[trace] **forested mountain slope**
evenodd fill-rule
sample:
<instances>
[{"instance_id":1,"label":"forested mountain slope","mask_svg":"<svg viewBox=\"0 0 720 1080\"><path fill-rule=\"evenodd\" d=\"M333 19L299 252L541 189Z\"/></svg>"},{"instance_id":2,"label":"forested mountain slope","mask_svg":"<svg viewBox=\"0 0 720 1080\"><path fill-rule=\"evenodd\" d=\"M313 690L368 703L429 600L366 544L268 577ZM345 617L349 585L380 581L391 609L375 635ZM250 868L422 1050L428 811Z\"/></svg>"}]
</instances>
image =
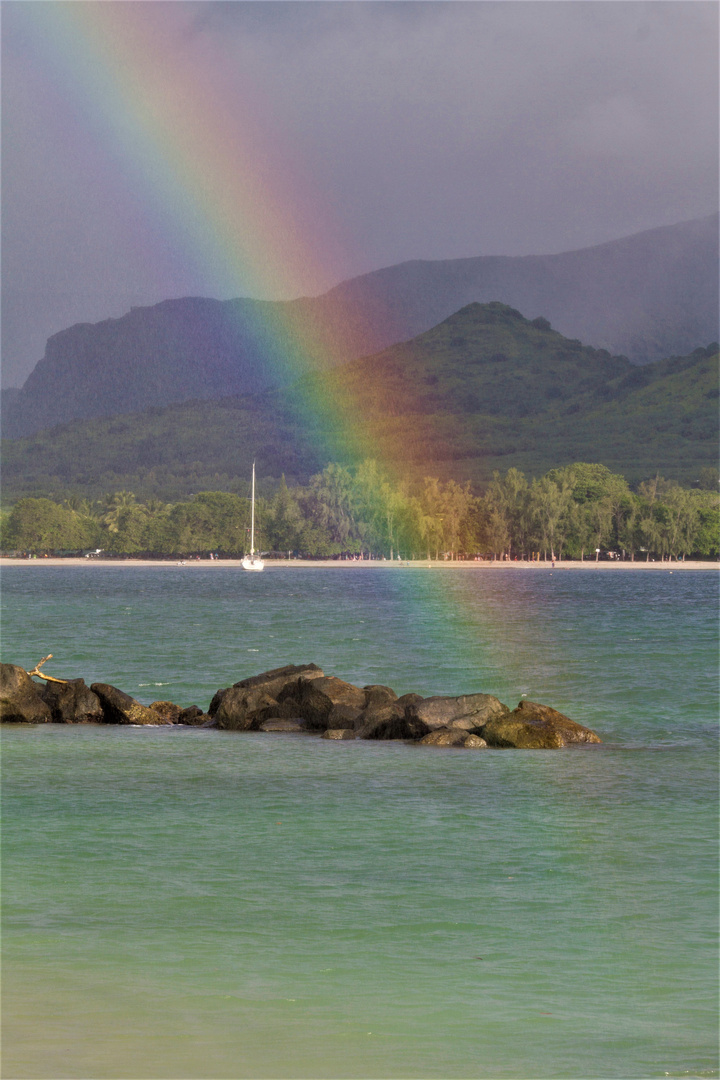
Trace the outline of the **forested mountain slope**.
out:
<instances>
[{"instance_id":1,"label":"forested mountain slope","mask_svg":"<svg viewBox=\"0 0 720 1080\"><path fill-rule=\"evenodd\" d=\"M517 466L533 477L577 460L598 461L636 481L657 473L692 485L701 466L716 466L718 430L717 344L639 368L626 359L585 346L554 331L543 317L530 321L505 304L472 304L413 340L318 375L307 376L291 388L230 397L219 401L195 401L107 419L79 421L5 444L4 495L76 493L94 496L127 487L141 497L178 498L204 489L244 492L254 456L261 476L303 481L331 460L349 463L370 455L411 479L430 475L484 485L496 470Z\"/></svg>"}]
</instances>

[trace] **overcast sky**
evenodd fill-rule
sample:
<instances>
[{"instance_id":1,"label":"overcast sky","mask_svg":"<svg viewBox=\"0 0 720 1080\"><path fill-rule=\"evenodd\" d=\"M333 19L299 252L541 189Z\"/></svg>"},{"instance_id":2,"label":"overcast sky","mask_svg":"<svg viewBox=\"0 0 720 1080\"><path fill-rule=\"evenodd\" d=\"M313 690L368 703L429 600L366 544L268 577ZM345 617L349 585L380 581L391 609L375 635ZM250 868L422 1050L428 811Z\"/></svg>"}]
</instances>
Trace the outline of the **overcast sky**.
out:
<instances>
[{"instance_id":1,"label":"overcast sky","mask_svg":"<svg viewBox=\"0 0 720 1080\"><path fill-rule=\"evenodd\" d=\"M187 60L188 78L201 82L227 105L227 115L246 116L249 99L271 152L272 167L303 191L297 205L312 205L321 240L297 292L315 294L345 278L410 259L560 252L712 213L717 209L718 6L710 2L505 1L470 2L310 2L175 2L153 3L153 31ZM79 95L93 95L87 82L80 88L54 58L53 3L3 2L3 384L20 385L43 353L47 336L76 322L118 317L133 306L184 295L227 296L244 291L230 288L165 223L151 193L108 142L102 111L84 108Z\"/></svg>"}]
</instances>

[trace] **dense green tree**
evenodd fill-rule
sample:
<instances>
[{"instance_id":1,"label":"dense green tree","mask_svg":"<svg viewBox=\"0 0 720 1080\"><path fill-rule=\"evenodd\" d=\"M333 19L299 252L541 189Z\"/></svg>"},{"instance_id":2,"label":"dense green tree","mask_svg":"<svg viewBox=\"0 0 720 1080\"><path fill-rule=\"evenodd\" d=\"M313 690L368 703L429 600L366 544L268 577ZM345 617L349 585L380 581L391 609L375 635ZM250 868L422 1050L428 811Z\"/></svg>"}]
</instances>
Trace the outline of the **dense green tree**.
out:
<instances>
[{"instance_id":1,"label":"dense green tree","mask_svg":"<svg viewBox=\"0 0 720 1080\"><path fill-rule=\"evenodd\" d=\"M406 482L393 479L372 459L351 468L330 464L305 487L288 487L283 476L271 499L258 498L256 505L256 546L261 550L292 551L311 556L336 554L346 550L369 552L387 557L450 556L480 551L498 557L530 557L539 550L547 555L581 557L597 548L650 557L718 556L720 497L715 490L683 488L656 475L632 493L623 477L600 465L580 463L554 470L531 483L514 467L503 477L496 473L482 498L473 495L468 484L427 478L413 489ZM212 551L241 556L249 547L250 506L248 498L222 491L205 491L173 506L152 497L142 504L131 491L118 491L95 505L70 495L61 505L46 498L25 498L4 514L2 533L4 548L21 548L29 551L68 550L98 546L117 554L191 554Z\"/></svg>"},{"instance_id":2,"label":"dense green tree","mask_svg":"<svg viewBox=\"0 0 720 1080\"><path fill-rule=\"evenodd\" d=\"M294 551L301 547L300 538L304 522L303 515L295 496L289 489L283 475L277 491L268 508L264 530L270 550L279 551Z\"/></svg>"},{"instance_id":3,"label":"dense green tree","mask_svg":"<svg viewBox=\"0 0 720 1080\"><path fill-rule=\"evenodd\" d=\"M250 509L248 500L237 495L224 492L200 492L190 503L178 503L169 512L168 521L173 537L174 551L178 553L190 553L215 550L235 554L242 554L249 550ZM262 521L264 516L256 503L256 548L264 547Z\"/></svg>"},{"instance_id":4,"label":"dense green tree","mask_svg":"<svg viewBox=\"0 0 720 1080\"><path fill-rule=\"evenodd\" d=\"M720 554L720 510L701 504L698 510L698 516L697 531L694 540L693 553L702 558L718 558Z\"/></svg>"},{"instance_id":5,"label":"dense green tree","mask_svg":"<svg viewBox=\"0 0 720 1080\"><path fill-rule=\"evenodd\" d=\"M8 517L6 531L3 541L4 546L33 552L55 550L75 550L93 546L97 538L97 532L94 526L74 511L44 498L25 498L16 503Z\"/></svg>"}]
</instances>

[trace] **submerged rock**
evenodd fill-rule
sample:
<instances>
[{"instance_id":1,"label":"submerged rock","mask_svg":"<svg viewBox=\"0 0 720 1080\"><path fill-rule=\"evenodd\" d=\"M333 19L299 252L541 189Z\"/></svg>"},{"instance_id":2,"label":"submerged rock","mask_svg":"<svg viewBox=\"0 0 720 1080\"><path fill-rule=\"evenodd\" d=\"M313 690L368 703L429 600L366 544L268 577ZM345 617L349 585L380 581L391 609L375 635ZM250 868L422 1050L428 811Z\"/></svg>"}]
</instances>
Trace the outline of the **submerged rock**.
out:
<instances>
[{"instance_id":1,"label":"submerged rock","mask_svg":"<svg viewBox=\"0 0 720 1080\"><path fill-rule=\"evenodd\" d=\"M40 695L50 708L53 722L70 724L103 723L103 709L99 698L85 683L84 679L75 679L62 683L49 682L40 688Z\"/></svg>"},{"instance_id":2,"label":"submerged rock","mask_svg":"<svg viewBox=\"0 0 720 1080\"><path fill-rule=\"evenodd\" d=\"M171 723L152 709L145 706L129 695L110 684L95 683L89 688L99 699L102 707L104 723L124 725L161 725Z\"/></svg>"},{"instance_id":3,"label":"submerged rock","mask_svg":"<svg viewBox=\"0 0 720 1080\"><path fill-rule=\"evenodd\" d=\"M51 709L43 699L40 692L41 688L30 678L24 668L11 664L0 664L0 721L19 723L48 723L52 721Z\"/></svg>"},{"instance_id":4,"label":"submerged rock","mask_svg":"<svg viewBox=\"0 0 720 1080\"><path fill-rule=\"evenodd\" d=\"M569 744L588 743L601 743L600 738L592 731L579 724L551 707L523 700L513 712L506 716L493 719L482 729L482 736L490 746L510 748L525 748L532 749L561 748Z\"/></svg>"},{"instance_id":5,"label":"submerged rock","mask_svg":"<svg viewBox=\"0 0 720 1080\"><path fill-rule=\"evenodd\" d=\"M259 725L258 730L262 732L291 732L308 734L303 721L298 719L270 718L262 721Z\"/></svg>"},{"instance_id":6,"label":"submerged rock","mask_svg":"<svg viewBox=\"0 0 720 1080\"><path fill-rule=\"evenodd\" d=\"M354 740L356 737L354 730L344 728L342 729L326 729L322 736L323 739L338 740Z\"/></svg>"}]
</instances>

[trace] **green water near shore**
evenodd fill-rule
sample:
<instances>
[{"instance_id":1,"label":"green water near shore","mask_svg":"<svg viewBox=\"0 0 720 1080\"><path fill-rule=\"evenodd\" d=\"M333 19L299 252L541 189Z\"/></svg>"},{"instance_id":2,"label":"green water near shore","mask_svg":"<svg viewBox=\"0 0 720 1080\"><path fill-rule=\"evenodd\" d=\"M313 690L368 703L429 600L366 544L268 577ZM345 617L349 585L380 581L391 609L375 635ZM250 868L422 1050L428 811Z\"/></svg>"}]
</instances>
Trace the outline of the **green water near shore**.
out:
<instances>
[{"instance_id":1,"label":"green water near shore","mask_svg":"<svg viewBox=\"0 0 720 1080\"><path fill-rule=\"evenodd\" d=\"M4 659L29 665L52 650L60 673L113 682L148 702L158 697L206 706L216 687L281 662L311 660L357 683L387 682L401 692L494 692L512 705L521 694L553 704L601 733L603 745L559 752L428 750L402 744L336 743L307 738L188 730L42 727L2 730L4 846L3 981L5 1077L576 1077L713 1076L717 1068L717 619L717 577L713 574L552 575L392 574L310 570L259 576L94 568L5 570Z\"/></svg>"}]
</instances>

